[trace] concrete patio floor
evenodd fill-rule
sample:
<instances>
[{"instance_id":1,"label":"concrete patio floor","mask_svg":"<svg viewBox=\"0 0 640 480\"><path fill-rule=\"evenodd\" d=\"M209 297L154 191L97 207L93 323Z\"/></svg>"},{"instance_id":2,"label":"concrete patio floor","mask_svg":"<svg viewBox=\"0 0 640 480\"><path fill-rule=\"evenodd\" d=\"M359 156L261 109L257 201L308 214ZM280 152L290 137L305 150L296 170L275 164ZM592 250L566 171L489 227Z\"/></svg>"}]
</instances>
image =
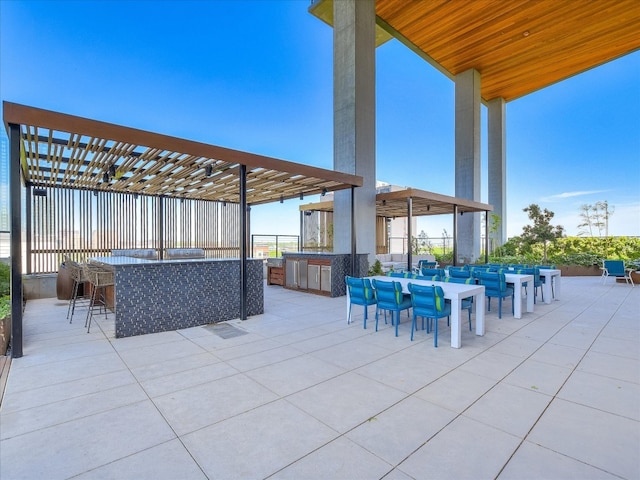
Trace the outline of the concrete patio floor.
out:
<instances>
[{"instance_id":1,"label":"concrete patio floor","mask_svg":"<svg viewBox=\"0 0 640 480\"><path fill-rule=\"evenodd\" d=\"M445 320L440 322L439 347L434 349L432 336L420 331L413 342L409 341L410 321L403 315L398 338L389 324L374 332L373 307L366 331L362 327L362 307L354 307L354 323L346 325L346 297L332 299L265 285L265 315L228 322L232 327L210 326L115 340L112 318L101 318L87 335L81 314L70 325L66 319L67 302L51 299L27 302L24 319L24 357L13 359L0 411L0 477L4 479L350 479L636 479L640 478L640 288L592 277L564 277L561 299L548 305L538 301L534 311L514 320L507 300L501 320L493 310L487 316L487 335L480 337L464 328L462 349L451 349Z\"/></svg>"}]
</instances>

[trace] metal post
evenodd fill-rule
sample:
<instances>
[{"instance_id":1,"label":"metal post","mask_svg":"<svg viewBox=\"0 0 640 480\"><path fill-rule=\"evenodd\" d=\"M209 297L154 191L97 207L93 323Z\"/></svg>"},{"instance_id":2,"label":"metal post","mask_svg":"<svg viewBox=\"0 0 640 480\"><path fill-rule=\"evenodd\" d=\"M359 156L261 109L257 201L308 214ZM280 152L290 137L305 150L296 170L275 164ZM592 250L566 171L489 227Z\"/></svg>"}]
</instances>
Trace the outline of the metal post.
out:
<instances>
[{"instance_id":1,"label":"metal post","mask_svg":"<svg viewBox=\"0 0 640 480\"><path fill-rule=\"evenodd\" d=\"M489 263L488 262L488 258L489 238L489 211L485 211L485 264Z\"/></svg>"},{"instance_id":2,"label":"metal post","mask_svg":"<svg viewBox=\"0 0 640 480\"><path fill-rule=\"evenodd\" d=\"M247 320L247 210L246 187L246 165L240 165L239 176L239 197L241 221L240 262L240 291L241 295L240 308L240 320Z\"/></svg>"},{"instance_id":3,"label":"metal post","mask_svg":"<svg viewBox=\"0 0 640 480\"><path fill-rule=\"evenodd\" d=\"M22 313L23 301L22 264L21 198L20 193L21 181L20 126L15 124L9 124L10 135L9 156L9 189L11 220L11 240L10 244L11 266L11 358L23 357L22 324L23 317Z\"/></svg>"},{"instance_id":4,"label":"metal post","mask_svg":"<svg viewBox=\"0 0 640 480\"><path fill-rule=\"evenodd\" d=\"M457 249L458 251L457 240L458 212L458 206L454 204L453 233L453 266L457 266Z\"/></svg>"},{"instance_id":5,"label":"metal post","mask_svg":"<svg viewBox=\"0 0 640 480\"><path fill-rule=\"evenodd\" d=\"M350 212L351 222L351 276L359 276L362 272L356 272L356 256L357 252L356 237L355 209L354 201L355 193L355 189L352 185L351 189Z\"/></svg>"},{"instance_id":6,"label":"metal post","mask_svg":"<svg viewBox=\"0 0 640 480\"><path fill-rule=\"evenodd\" d=\"M25 260L25 273L30 275L33 271L32 268L32 252L33 248L32 239L32 204L33 200L32 193L32 188L30 184L25 185L26 190L25 201L25 247L26 251Z\"/></svg>"},{"instance_id":7,"label":"metal post","mask_svg":"<svg viewBox=\"0 0 640 480\"><path fill-rule=\"evenodd\" d=\"M407 230L408 238L407 267L407 271L412 272L412 198L408 196L407 201L407 213L408 223Z\"/></svg>"},{"instance_id":8,"label":"metal post","mask_svg":"<svg viewBox=\"0 0 640 480\"><path fill-rule=\"evenodd\" d=\"M159 258L161 261L164 257L164 199L161 195L158 199L158 211L157 230L156 234L158 241Z\"/></svg>"},{"instance_id":9,"label":"metal post","mask_svg":"<svg viewBox=\"0 0 640 480\"><path fill-rule=\"evenodd\" d=\"M299 213L299 234L298 247L298 251L302 252L304 249L304 240L303 236L304 228L304 211L300 210ZM301 247L302 244L302 249Z\"/></svg>"}]
</instances>

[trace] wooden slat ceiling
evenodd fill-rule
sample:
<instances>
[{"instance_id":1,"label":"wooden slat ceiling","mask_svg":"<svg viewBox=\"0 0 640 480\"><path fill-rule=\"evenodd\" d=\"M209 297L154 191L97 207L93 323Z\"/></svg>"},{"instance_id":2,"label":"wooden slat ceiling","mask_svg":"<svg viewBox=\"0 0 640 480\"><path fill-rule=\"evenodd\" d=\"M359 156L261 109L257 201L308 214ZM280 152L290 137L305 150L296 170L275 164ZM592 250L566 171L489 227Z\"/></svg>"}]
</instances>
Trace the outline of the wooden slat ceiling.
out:
<instances>
[{"instance_id":1,"label":"wooden slat ceiling","mask_svg":"<svg viewBox=\"0 0 640 480\"><path fill-rule=\"evenodd\" d=\"M247 204L253 205L344 189L363 185L361 177L221 147L16 104L3 102L3 113L8 132L8 124L21 125L22 172L25 182L34 187L56 187L219 201L239 203L239 177L240 165L246 165Z\"/></svg>"},{"instance_id":2,"label":"wooden slat ceiling","mask_svg":"<svg viewBox=\"0 0 640 480\"><path fill-rule=\"evenodd\" d=\"M377 25L408 46L450 77L473 68L481 72L481 94L484 101L500 98L510 101L640 49L640 1L632 0L376 0ZM333 0L320 0L321 4ZM323 11L318 4L317 11Z\"/></svg>"},{"instance_id":3,"label":"wooden slat ceiling","mask_svg":"<svg viewBox=\"0 0 640 480\"><path fill-rule=\"evenodd\" d=\"M460 213L489 212L493 211L492 205L411 188L376 194L376 215L381 217L394 218L408 217L408 199L411 199L413 216L424 216L448 214L453 214L456 210ZM323 201L299 206L300 211L333 211L333 201Z\"/></svg>"}]
</instances>

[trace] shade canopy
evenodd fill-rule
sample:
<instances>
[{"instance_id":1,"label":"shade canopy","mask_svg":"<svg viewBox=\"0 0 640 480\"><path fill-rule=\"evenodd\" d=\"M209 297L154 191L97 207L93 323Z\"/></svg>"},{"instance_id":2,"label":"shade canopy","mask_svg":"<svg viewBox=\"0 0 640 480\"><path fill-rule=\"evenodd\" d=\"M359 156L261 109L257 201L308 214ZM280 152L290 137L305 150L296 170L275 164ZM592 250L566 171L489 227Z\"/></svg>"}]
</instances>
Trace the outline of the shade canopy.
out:
<instances>
[{"instance_id":1,"label":"shade canopy","mask_svg":"<svg viewBox=\"0 0 640 480\"><path fill-rule=\"evenodd\" d=\"M7 102L3 102L3 113L8 132L10 123L20 126L21 170L23 180L32 187L57 187L240 203L240 165L246 165L246 204L253 205L361 186L362 178L358 176L160 134Z\"/></svg>"},{"instance_id":2,"label":"shade canopy","mask_svg":"<svg viewBox=\"0 0 640 480\"><path fill-rule=\"evenodd\" d=\"M400 190L376 194L376 216L391 218L396 217L400 218L408 216L408 203L411 199L412 211L412 216L423 216L462 213L490 212L494 210L492 205L483 203L412 188L408 188ZM299 206L300 210L315 211L333 211L333 201L322 201Z\"/></svg>"},{"instance_id":3,"label":"shade canopy","mask_svg":"<svg viewBox=\"0 0 640 480\"><path fill-rule=\"evenodd\" d=\"M440 0L417 1L396 0L375 0L377 45L394 37L451 78L469 69L477 69L482 76L481 94L484 101L500 98L510 101L632 52L640 48L640 2L636 0ZM328 23L333 24L333 0L316 0L310 8L310 12Z\"/></svg>"}]
</instances>

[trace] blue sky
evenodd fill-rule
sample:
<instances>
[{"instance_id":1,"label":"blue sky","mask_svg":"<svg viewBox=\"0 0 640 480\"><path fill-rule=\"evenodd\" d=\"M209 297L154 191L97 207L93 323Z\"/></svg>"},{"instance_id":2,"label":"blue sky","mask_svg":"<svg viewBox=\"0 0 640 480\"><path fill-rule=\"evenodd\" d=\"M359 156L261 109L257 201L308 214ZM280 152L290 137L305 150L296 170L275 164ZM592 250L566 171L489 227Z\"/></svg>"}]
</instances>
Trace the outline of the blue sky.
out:
<instances>
[{"instance_id":1,"label":"blue sky","mask_svg":"<svg viewBox=\"0 0 640 480\"><path fill-rule=\"evenodd\" d=\"M309 1L129 1L73 2L0 0L0 97L5 100L243 150L326 168L333 168L332 29L307 12ZM533 202L556 213L552 224L563 225L570 236L578 233L580 206L606 200L615 210L609 221L610 235L640 235L640 51L629 55L507 104L507 236L519 235L528 220L522 209ZM377 178L381 181L454 196L454 83L395 40L376 49ZM252 234L298 234L298 201L253 208ZM452 230L450 217L420 218L418 228L434 238ZM482 130L482 201L487 201L486 158L486 128ZM486 127L486 112L483 107L483 123Z\"/></svg>"}]
</instances>

